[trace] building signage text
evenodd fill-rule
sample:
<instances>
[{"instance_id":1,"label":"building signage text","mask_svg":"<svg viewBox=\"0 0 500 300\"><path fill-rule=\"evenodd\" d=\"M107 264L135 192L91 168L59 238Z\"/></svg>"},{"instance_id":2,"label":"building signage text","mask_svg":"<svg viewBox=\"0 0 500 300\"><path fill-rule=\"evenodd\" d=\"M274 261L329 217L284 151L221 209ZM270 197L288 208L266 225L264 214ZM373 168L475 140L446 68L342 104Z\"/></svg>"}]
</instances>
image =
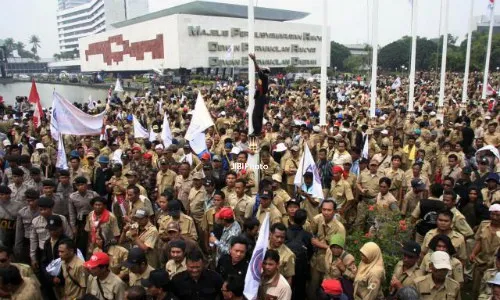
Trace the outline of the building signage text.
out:
<instances>
[{"instance_id":1,"label":"building signage text","mask_svg":"<svg viewBox=\"0 0 500 300\"><path fill-rule=\"evenodd\" d=\"M243 38L248 37L248 31L244 31L239 28L232 28L229 30L204 29L199 26L188 26L188 36L204 36L227 37L238 37ZM317 35L312 35L308 32L304 32L299 34L279 33L269 32L255 32L254 34L255 38L266 39L279 39L281 40L286 39L291 40L314 41L321 41L322 37Z\"/></svg>"}]
</instances>

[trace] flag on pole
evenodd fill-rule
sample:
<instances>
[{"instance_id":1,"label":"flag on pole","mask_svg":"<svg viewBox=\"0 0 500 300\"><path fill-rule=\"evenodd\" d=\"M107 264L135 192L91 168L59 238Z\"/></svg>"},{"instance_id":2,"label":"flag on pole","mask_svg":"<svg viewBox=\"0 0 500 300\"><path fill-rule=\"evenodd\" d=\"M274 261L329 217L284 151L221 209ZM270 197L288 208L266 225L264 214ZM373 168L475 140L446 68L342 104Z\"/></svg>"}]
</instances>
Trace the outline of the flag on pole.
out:
<instances>
[{"instance_id":1,"label":"flag on pole","mask_svg":"<svg viewBox=\"0 0 500 300\"><path fill-rule=\"evenodd\" d=\"M172 143L172 135L169 124L168 117L167 113L164 113L164 117L162 127L161 135L161 139L165 148L169 147Z\"/></svg>"},{"instance_id":2,"label":"flag on pole","mask_svg":"<svg viewBox=\"0 0 500 300\"><path fill-rule=\"evenodd\" d=\"M486 92L487 97L488 96L492 96L496 95L496 92L488 82Z\"/></svg>"},{"instance_id":3,"label":"flag on pole","mask_svg":"<svg viewBox=\"0 0 500 300\"><path fill-rule=\"evenodd\" d=\"M41 104L39 95L37 89L36 84L34 79L32 79L32 84L28 100L35 105L33 117L33 122L36 128L38 128L41 124L41 120L43 117L43 110Z\"/></svg>"},{"instance_id":4,"label":"flag on pole","mask_svg":"<svg viewBox=\"0 0 500 300\"><path fill-rule=\"evenodd\" d=\"M226 54L226 59L231 59L233 57L234 51L234 45L230 45L232 46L228 47Z\"/></svg>"},{"instance_id":5,"label":"flag on pole","mask_svg":"<svg viewBox=\"0 0 500 300\"><path fill-rule=\"evenodd\" d=\"M88 108L92 110L93 109L96 107L96 103L93 100L91 95L89 95L88 100Z\"/></svg>"},{"instance_id":6,"label":"flag on pole","mask_svg":"<svg viewBox=\"0 0 500 300\"><path fill-rule=\"evenodd\" d=\"M393 83L391 87L392 90L394 90L400 87L401 85L401 81L400 77L397 77L395 81Z\"/></svg>"},{"instance_id":7,"label":"flag on pole","mask_svg":"<svg viewBox=\"0 0 500 300\"><path fill-rule=\"evenodd\" d=\"M307 144L308 143L304 143L304 151L301 158L298 168L297 172L294 179L294 183L297 187L302 188L303 180L303 175L307 172L313 172L313 188L312 193L313 197L320 199L324 199L323 191L322 190L321 179L315 162Z\"/></svg>"},{"instance_id":8,"label":"flag on pole","mask_svg":"<svg viewBox=\"0 0 500 300\"><path fill-rule=\"evenodd\" d=\"M114 90L116 92L122 92L124 91L120 81L119 78L117 78Z\"/></svg>"},{"instance_id":9,"label":"flag on pole","mask_svg":"<svg viewBox=\"0 0 500 300\"><path fill-rule=\"evenodd\" d=\"M135 138L149 138L149 134L147 130L142 126L135 116L136 115L133 115L133 119L134 135Z\"/></svg>"},{"instance_id":10,"label":"flag on pole","mask_svg":"<svg viewBox=\"0 0 500 300\"><path fill-rule=\"evenodd\" d=\"M157 135L154 131L152 127L151 128L149 134L149 141L151 142L155 142L153 141L157 140Z\"/></svg>"},{"instance_id":11,"label":"flag on pole","mask_svg":"<svg viewBox=\"0 0 500 300\"><path fill-rule=\"evenodd\" d=\"M266 212L265 218L259 230L259 234L248 268L245 279L244 294L245 298L251 300L256 300L261 280L262 267L262 263L264 259L267 250L269 237L269 231L270 227L269 222L269 212Z\"/></svg>"},{"instance_id":12,"label":"flag on pole","mask_svg":"<svg viewBox=\"0 0 500 300\"><path fill-rule=\"evenodd\" d=\"M366 139L364 144L363 147L362 154L362 158L364 158L368 159L369 157L369 137L370 136L366 135Z\"/></svg>"},{"instance_id":13,"label":"flag on pole","mask_svg":"<svg viewBox=\"0 0 500 300\"><path fill-rule=\"evenodd\" d=\"M199 154L205 150L206 150L206 145L204 131L208 128L214 125L214 123L202 97L200 92L198 92L198 98L197 98L194 111L192 113L192 117L191 122L184 138L189 141L191 148L196 152L194 153Z\"/></svg>"},{"instance_id":14,"label":"flag on pole","mask_svg":"<svg viewBox=\"0 0 500 300\"><path fill-rule=\"evenodd\" d=\"M56 168L64 170L66 170L70 167L68 167L67 159L64 146L62 135L59 136L57 155L56 164Z\"/></svg>"}]
</instances>

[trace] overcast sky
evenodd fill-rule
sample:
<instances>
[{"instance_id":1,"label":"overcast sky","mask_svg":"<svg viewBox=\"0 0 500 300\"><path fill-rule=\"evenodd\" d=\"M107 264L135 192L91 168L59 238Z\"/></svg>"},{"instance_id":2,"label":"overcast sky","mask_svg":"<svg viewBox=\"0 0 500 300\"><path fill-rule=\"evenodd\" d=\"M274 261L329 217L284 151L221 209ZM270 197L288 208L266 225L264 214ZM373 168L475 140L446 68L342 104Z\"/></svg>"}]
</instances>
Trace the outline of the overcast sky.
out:
<instances>
[{"instance_id":1,"label":"overcast sky","mask_svg":"<svg viewBox=\"0 0 500 300\"><path fill-rule=\"evenodd\" d=\"M29 38L33 33L40 37L41 42L40 57L49 58L58 52L58 46L56 20L57 0L20 0L16 1L0 0L2 8L0 12L0 39L11 37L28 45ZM345 44L369 43L371 39L371 8L372 0L328 0L329 25L331 29L331 38L336 41ZM383 46L405 35L410 35L411 17L410 4L409 0L379 0L379 45ZM254 0L257 6L286 9L309 12L310 16L296 22L321 25L322 16L322 0ZM440 34L440 16L441 0L418 0L418 18L417 35L434 38ZM467 32L470 0L450 0L449 17L449 33L457 35L461 41ZM192 0L149 0L150 10L155 11L191 1ZM474 16L487 14L488 0L474 0ZM211 0L215 2L222 2L246 5L248 1L244 0ZM500 4L495 9L496 15L500 14Z\"/></svg>"}]
</instances>

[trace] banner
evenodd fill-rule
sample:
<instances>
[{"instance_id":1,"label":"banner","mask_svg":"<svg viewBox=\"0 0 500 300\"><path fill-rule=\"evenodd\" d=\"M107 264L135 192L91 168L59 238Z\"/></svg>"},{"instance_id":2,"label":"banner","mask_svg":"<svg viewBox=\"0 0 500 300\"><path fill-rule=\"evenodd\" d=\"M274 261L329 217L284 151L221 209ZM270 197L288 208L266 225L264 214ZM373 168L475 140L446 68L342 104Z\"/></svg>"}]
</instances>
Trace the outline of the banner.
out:
<instances>
[{"instance_id":1,"label":"banner","mask_svg":"<svg viewBox=\"0 0 500 300\"><path fill-rule=\"evenodd\" d=\"M143 127L142 126L135 116L134 114L133 118L133 122L134 138L149 138L149 134L147 130Z\"/></svg>"},{"instance_id":2,"label":"banner","mask_svg":"<svg viewBox=\"0 0 500 300\"><path fill-rule=\"evenodd\" d=\"M400 87L401 85L401 81L400 77L397 77L395 81L393 83L391 87L392 90L394 90Z\"/></svg>"},{"instance_id":3,"label":"banner","mask_svg":"<svg viewBox=\"0 0 500 300\"><path fill-rule=\"evenodd\" d=\"M322 190L321 179L315 162L307 144L308 143L304 143L304 152L301 158L298 168L297 172L294 179L294 183L297 187L301 188L303 183L303 175L307 172L313 173L313 184L312 197L320 199L324 199L323 191Z\"/></svg>"},{"instance_id":4,"label":"banner","mask_svg":"<svg viewBox=\"0 0 500 300\"><path fill-rule=\"evenodd\" d=\"M209 112L206 106L203 98L200 92L198 92L198 98L197 98L194 111L192 113L192 117L191 122L184 138L189 141L195 138L197 134L204 131L208 128L214 125L213 121Z\"/></svg>"},{"instance_id":5,"label":"banner","mask_svg":"<svg viewBox=\"0 0 500 300\"><path fill-rule=\"evenodd\" d=\"M269 212L266 212L265 218L259 229L259 234L248 268L245 279L244 294L245 298L251 300L256 300L260 283L261 282L262 264L265 256L269 241L269 232L270 228L269 219Z\"/></svg>"},{"instance_id":6,"label":"banner","mask_svg":"<svg viewBox=\"0 0 500 300\"><path fill-rule=\"evenodd\" d=\"M104 111L97 115L89 115L80 110L54 91L51 118L51 134L54 139L58 140L60 134L68 134L81 136L84 135L100 135L102 129L105 113Z\"/></svg>"},{"instance_id":7,"label":"banner","mask_svg":"<svg viewBox=\"0 0 500 300\"><path fill-rule=\"evenodd\" d=\"M60 135L58 141L58 146L56 164L56 168L60 169L65 170L69 169L66 155L64 146L63 141L62 135Z\"/></svg>"},{"instance_id":8,"label":"banner","mask_svg":"<svg viewBox=\"0 0 500 300\"><path fill-rule=\"evenodd\" d=\"M166 150L167 146L168 148L172 143L172 135L169 124L168 117L167 113L164 113L164 117L162 127L161 135L161 139Z\"/></svg>"}]
</instances>

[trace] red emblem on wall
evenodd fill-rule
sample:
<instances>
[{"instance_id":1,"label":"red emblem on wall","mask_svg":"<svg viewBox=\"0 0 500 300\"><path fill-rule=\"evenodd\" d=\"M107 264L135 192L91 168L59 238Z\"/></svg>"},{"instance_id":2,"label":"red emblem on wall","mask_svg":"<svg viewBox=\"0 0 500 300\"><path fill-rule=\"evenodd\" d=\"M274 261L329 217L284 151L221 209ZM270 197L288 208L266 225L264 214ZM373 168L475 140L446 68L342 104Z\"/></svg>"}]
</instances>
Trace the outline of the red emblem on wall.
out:
<instances>
[{"instance_id":1,"label":"red emblem on wall","mask_svg":"<svg viewBox=\"0 0 500 300\"><path fill-rule=\"evenodd\" d=\"M86 61L90 60L88 56L102 54L103 56L103 62L108 65L112 65L112 62L118 63L123 61L123 57L126 53L131 57L133 57L137 60L144 60L144 55L147 51L152 53L152 59L160 59L164 58L163 34L158 34L155 39L135 42L130 43L130 40L123 40L123 35L110 36L106 41L98 42L89 44L87 49L85 51ZM111 47L112 42L123 47L123 51L116 52L112 52Z\"/></svg>"}]
</instances>

